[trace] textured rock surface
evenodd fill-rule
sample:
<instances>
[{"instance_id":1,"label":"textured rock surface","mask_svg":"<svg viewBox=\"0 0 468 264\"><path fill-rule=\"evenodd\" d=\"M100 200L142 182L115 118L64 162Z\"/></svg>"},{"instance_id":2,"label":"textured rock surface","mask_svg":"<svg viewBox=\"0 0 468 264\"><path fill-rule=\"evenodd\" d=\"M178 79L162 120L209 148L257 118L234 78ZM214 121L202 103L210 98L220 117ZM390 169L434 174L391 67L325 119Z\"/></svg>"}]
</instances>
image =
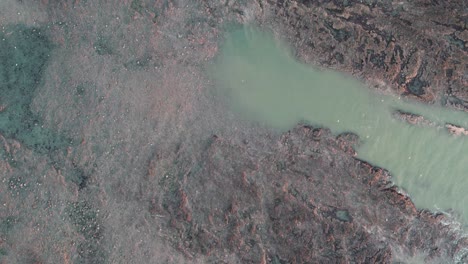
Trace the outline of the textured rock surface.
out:
<instances>
[{"instance_id":1,"label":"textured rock surface","mask_svg":"<svg viewBox=\"0 0 468 264\"><path fill-rule=\"evenodd\" d=\"M455 135L463 135L468 136L468 129L458 126L451 124L446 124L445 126L448 130L451 133Z\"/></svg>"},{"instance_id":2,"label":"textured rock surface","mask_svg":"<svg viewBox=\"0 0 468 264\"><path fill-rule=\"evenodd\" d=\"M390 183L390 177L386 171L353 158L352 145L357 138L351 134L341 135L335 138L326 129L316 129L306 126L298 126L293 130L279 137L265 135L265 139L254 139L248 142L214 136L205 153L201 164L175 171L179 178L172 190L158 197L159 203L151 204L152 210L170 219L168 227L174 229L173 242L184 251L208 255L210 260L245 263L388 263L415 255L422 255L426 261L448 261L457 257L463 262L468 261L465 249L468 245L468 240L446 229L446 216L417 210L409 198ZM235 259L225 258L226 250L234 255Z\"/></svg>"},{"instance_id":3,"label":"textured rock surface","mask_svg":"<svg viewBox=\"0 0 468 264\"><path fill-rule=\"evenodd\" d=\"M466 24L468 20L466 4L462 1L340 1L279 1L266 1L273 6L274 17L297 49L298 56L306 62L334 68L361 76L371 84L382 89L392 89L397 93L428 102L436 102L468 111L468 83L467 66L468 38Z\"/></svg>"},{"instance_id":4,"label":"textured rock surface","mask_svg":"<svg viewBox=\"0 0 468 264\"><path fill-rule=\"evenodd\" d=\"M420 115L410 113L398 110L397 110L392 113L393 117L402 121L404 121L412 125L432 126L436 126L437 125L433 122Z\"/></svg>"},{"instance_id":5,"label":"textured rock surface","mask_svg":"<svg viewBox=\"0 0 468 264\"><path fill-rule=\"evenodd\" d=\"M387 172L354 158L353 145L359 141L352 133L334 137L327 130L300 126L282 135L236 119L210 94L212 83L204 71L217 53L223 30L231 23L256 23L293 43L298 58L310 64L338 69L361 77L379 88L430 102L438 102L467 110L466 78L465 15L462 1L418 1L410 3L395 1L204 1L163 0L67 1L8 1L2 1L0 15L2 46L0 101L0 244L0 263L289 263L322 262L361 263L421 260L428 262L467 262L467 241L448 216L417 210L408 197L392 186ZM34 55L41 61L36 64L23 58ZM41 53L34 41L47 45ZM20 28L34 38L26 36L13 28ZM32 72L35 79L20 79Z\"/></svg>"}]
</instances>

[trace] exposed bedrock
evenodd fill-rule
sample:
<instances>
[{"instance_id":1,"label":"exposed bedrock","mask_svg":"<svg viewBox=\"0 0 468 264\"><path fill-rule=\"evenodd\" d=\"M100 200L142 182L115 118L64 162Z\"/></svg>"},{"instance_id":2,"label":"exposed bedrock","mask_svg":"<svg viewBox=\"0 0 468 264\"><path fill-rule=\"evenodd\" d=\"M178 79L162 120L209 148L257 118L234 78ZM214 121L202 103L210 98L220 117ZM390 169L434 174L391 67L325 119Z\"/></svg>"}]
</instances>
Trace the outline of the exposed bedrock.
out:
<instances>
[{"instance_id":1,"label":"exposed bedrock","mask_svg":"<svg viewBox=\"0 0 468 264\"><path fill-rule=\"evenodd\" d=\"M468 37L466 26L468 20L466 7L463 1L312 1L302 0L294 1L270 0L266 3L271 5L274 23L279 26L295 46L299 58L308 63L334 68L359 76L378 89L390 89L399 94L427 102L435 102L468 111L468 76L466 71L468 66ZM266 16L265 22L270 23L270 16Z\"/></svg>"},{"instance_id":2,"label":"exposed bedrock","mask_svg":"<svg viewBox=\"0 0 468 264\"><path fill-rule=\"evenodd\" d=\"M25 6L40 5L43 33L51 34L53 46L30 27L4 31L0 54L1 101L0 109L1 155L0 166L2 207L0 214L0 259L16 263L40 262L63 263L78 261L100 263L111 262L164 263L163 259L173 259L172 263L190 262L208 263L389 263L418 259L431 263L468 262L468 238L462 236L449 216L418 210L407 196L391 183L389 172L357 159L353 146L359 142L354 134L332 135L328 130L300 125L281 136L265 132L253 133L238 130L212 137L199 149L200 135L208 135L230 121L213 109L201 106L213 103L202 94L210 85L201 72L216 55L226 25L233 22L256 23L263 29L271 29L292 44L298 58L307 63L354 74L376 87L423 101L468 111L468 97L466 9L462 1L312 1L256 0L74 1L11 1ZM80 144L70 143L68 135L79 139ZM403 114L404 120L422 119ZM447 124L450 130L461 131L458 127ZM15 9L14 19L23 18ZM219 120L208 119L219 114Z\"/></svg>"},{"instance_id":3,"label":"exposed bedrock","mask_svg":"<svg viewBox=\"0 0 468 264\"><path fill-rule=\"evenodd\" d=\"M156 198L152 197L149 207L152 214L168 218L168 228L174 230L173 243L190 257L198 253L214 259L225 259L226 249L242 263L387 263L420 255L426 261L446 261L456 258L468 261L468 256L462 250L468 246L468 239L460 237L445 224L450 220L446 216L416 209L410 199L391 184L388 172L353 157L352 145L357 143L357 137L352 134L345 134L335 137L328 130L301 125L280 137L268 136L246 142L214 136L208 145L201 164L190 165L181 161L176 164L187 164L171 174L179 175L177 182L163 183L166 192ZM157 157L152 163L150 174L158 170Z\"/></svg>"}]
</instances>

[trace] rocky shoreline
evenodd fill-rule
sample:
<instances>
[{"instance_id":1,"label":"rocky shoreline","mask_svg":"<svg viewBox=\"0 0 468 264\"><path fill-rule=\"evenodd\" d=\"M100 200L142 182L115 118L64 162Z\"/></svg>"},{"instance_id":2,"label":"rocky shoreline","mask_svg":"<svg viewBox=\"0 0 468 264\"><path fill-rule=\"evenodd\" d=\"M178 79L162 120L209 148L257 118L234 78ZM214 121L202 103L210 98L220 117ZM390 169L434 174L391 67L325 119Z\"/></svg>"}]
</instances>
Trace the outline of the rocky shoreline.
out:
<instances>
[{"instance_id":1,"label":"rocky shoreline","mask_svg":"<svg viewBox=\"0 0 468 264\"><path fill-rule=\"evenodd\" d=\"M389 172L357 159L354 148L360 139L352 133L333 135L328 129L301 124L280 135L263 127L244 124L226 113L209 94L213 84L204 71L217 52L228 24L256 24L293 44L296 57L308 64L354 74L375 88L468 112L466 11L463 1L310 1L256 0L248 1L218 0L49 1L0 1L0 22L8 27L2 33L1 76L8 84L0 83L0 115L10 126L0 125L0 263L379 263L408 263L422 261L428 263L468 263L468 239L451 216L417 209L404 191L393 185ZM431 121L402 111L396 117L413 124L431 125ZM466 135L467 130L447 123L450 132ZM15 24L21 24L22 31L11 30ZM43 50L33 49L44 42ZM24 57L38 59L33 64ZM16 73L30 79L16 78Z\"/></svg>"},{"instance_id":2,"label":"rocky shoreline","mask_svg":"<svg viewBox=\"0 0 468 264\"><path fill-rule=\"evenodd\" d=\"M468 112L468 78L466 70L468 55L466 27L466 16L467 8L462 1L422 1L266 1L275 14L271 18L276 26L280 27L294 46L298 57L304 62L351 73L358 76L377 89L390 90L399 95L430 103L436 103ZM269 23L268 15L264 22Z\"/></svg>"},{"instance_id":3,"label":"rocky shoreline","mask_svg":"<svg viewBox=\"0 0 468 264\"><path fill-rule=\"evenodd\" d=\"M355 158L353 147L359 138L352 134L345 134L335 137L326 129L300 125L278 138L268 138L264 149L253 139L249 139L249 143L215 136L207 148L200 171L186 173L179 181L174 194L164 194L158 199L163 202L154 213L163 215L170 219L168 227L174 230L172 240L183 252L189 252L191 257L202 253L214 261L230 263L392 263L396 261L405 262L412 258L419 257L426 262L445 262L456 259L461 263L468 261L467 251L468 239L445 225L451 220L442 214L417 209L408 196L391 183L391 177L387 171ZM227 248L229 257L224 254Z\"/></svg>"}]
</instances>

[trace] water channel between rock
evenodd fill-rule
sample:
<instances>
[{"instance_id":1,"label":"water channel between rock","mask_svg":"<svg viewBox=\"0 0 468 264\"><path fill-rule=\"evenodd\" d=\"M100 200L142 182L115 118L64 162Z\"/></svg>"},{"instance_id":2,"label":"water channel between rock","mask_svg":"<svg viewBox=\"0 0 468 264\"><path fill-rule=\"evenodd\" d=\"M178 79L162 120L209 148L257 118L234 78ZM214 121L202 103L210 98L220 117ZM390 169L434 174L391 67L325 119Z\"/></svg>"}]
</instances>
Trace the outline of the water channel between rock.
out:
<instances>
[{"instance_id":1,"label":"water channel between rock","mask_svg":"<svg viewBox=\"0 0 468 264\"><path fill-rule=\"evenodd\" d=\"M250 27L247 27L228 33L220 53L211 71L220 93L227 100L234 111L245 117L285 131L301 121L329 128L335 133L352 132L360 136L361 144L357 149L358 157L390 171L396 184L405 189L418 207L446 211L452 209L464 224L465 230L468 226L468 136L456 136L449 133L445 127L447 123L468 127L468 114L439 107L406 101L397 97L378 93L372 91L356 80L334 72L316 70L295 60L287 46L275 39L269 34ZM397 110L403 112L417 114L430 121L431 125L413 125L396 118L394 114Z\"/></svg>"}]
</instances>

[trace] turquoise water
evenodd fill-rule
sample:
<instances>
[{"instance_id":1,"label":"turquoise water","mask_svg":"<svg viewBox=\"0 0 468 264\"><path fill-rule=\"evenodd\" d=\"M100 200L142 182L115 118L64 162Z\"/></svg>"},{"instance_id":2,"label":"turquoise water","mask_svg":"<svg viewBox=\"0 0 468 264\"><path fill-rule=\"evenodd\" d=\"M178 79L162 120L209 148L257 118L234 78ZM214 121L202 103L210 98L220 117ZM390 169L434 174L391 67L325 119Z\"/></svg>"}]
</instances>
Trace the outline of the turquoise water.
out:
<instances>
[{"instance_id":1,"label":"turquoise water","mask_svg":"<svg viewBox=\"0 0 468 264\"><path fill-rule=\"evenodd\" d=\"M248 119L282 130L287 130L301 121L330 128L334 133L353 132L359 135L362 142L357 149L358 157L390 171L396 184L405 189L418 207L445 211L452 209L465 225L468 221L468 136L453 136L444 129L445 122L468 127L468 114L438 107L409 102L394 96L379 94L367 88L361 83L351 78L335 72L318 70L295 61L288 47L268 34L251 28L244 28L228 34L219 56L212 70L219 91L235 112ZM392 114L396 109L421 115L437 124L434 126L415 126L394 118Z\"/></svg>"}]
</instances>

